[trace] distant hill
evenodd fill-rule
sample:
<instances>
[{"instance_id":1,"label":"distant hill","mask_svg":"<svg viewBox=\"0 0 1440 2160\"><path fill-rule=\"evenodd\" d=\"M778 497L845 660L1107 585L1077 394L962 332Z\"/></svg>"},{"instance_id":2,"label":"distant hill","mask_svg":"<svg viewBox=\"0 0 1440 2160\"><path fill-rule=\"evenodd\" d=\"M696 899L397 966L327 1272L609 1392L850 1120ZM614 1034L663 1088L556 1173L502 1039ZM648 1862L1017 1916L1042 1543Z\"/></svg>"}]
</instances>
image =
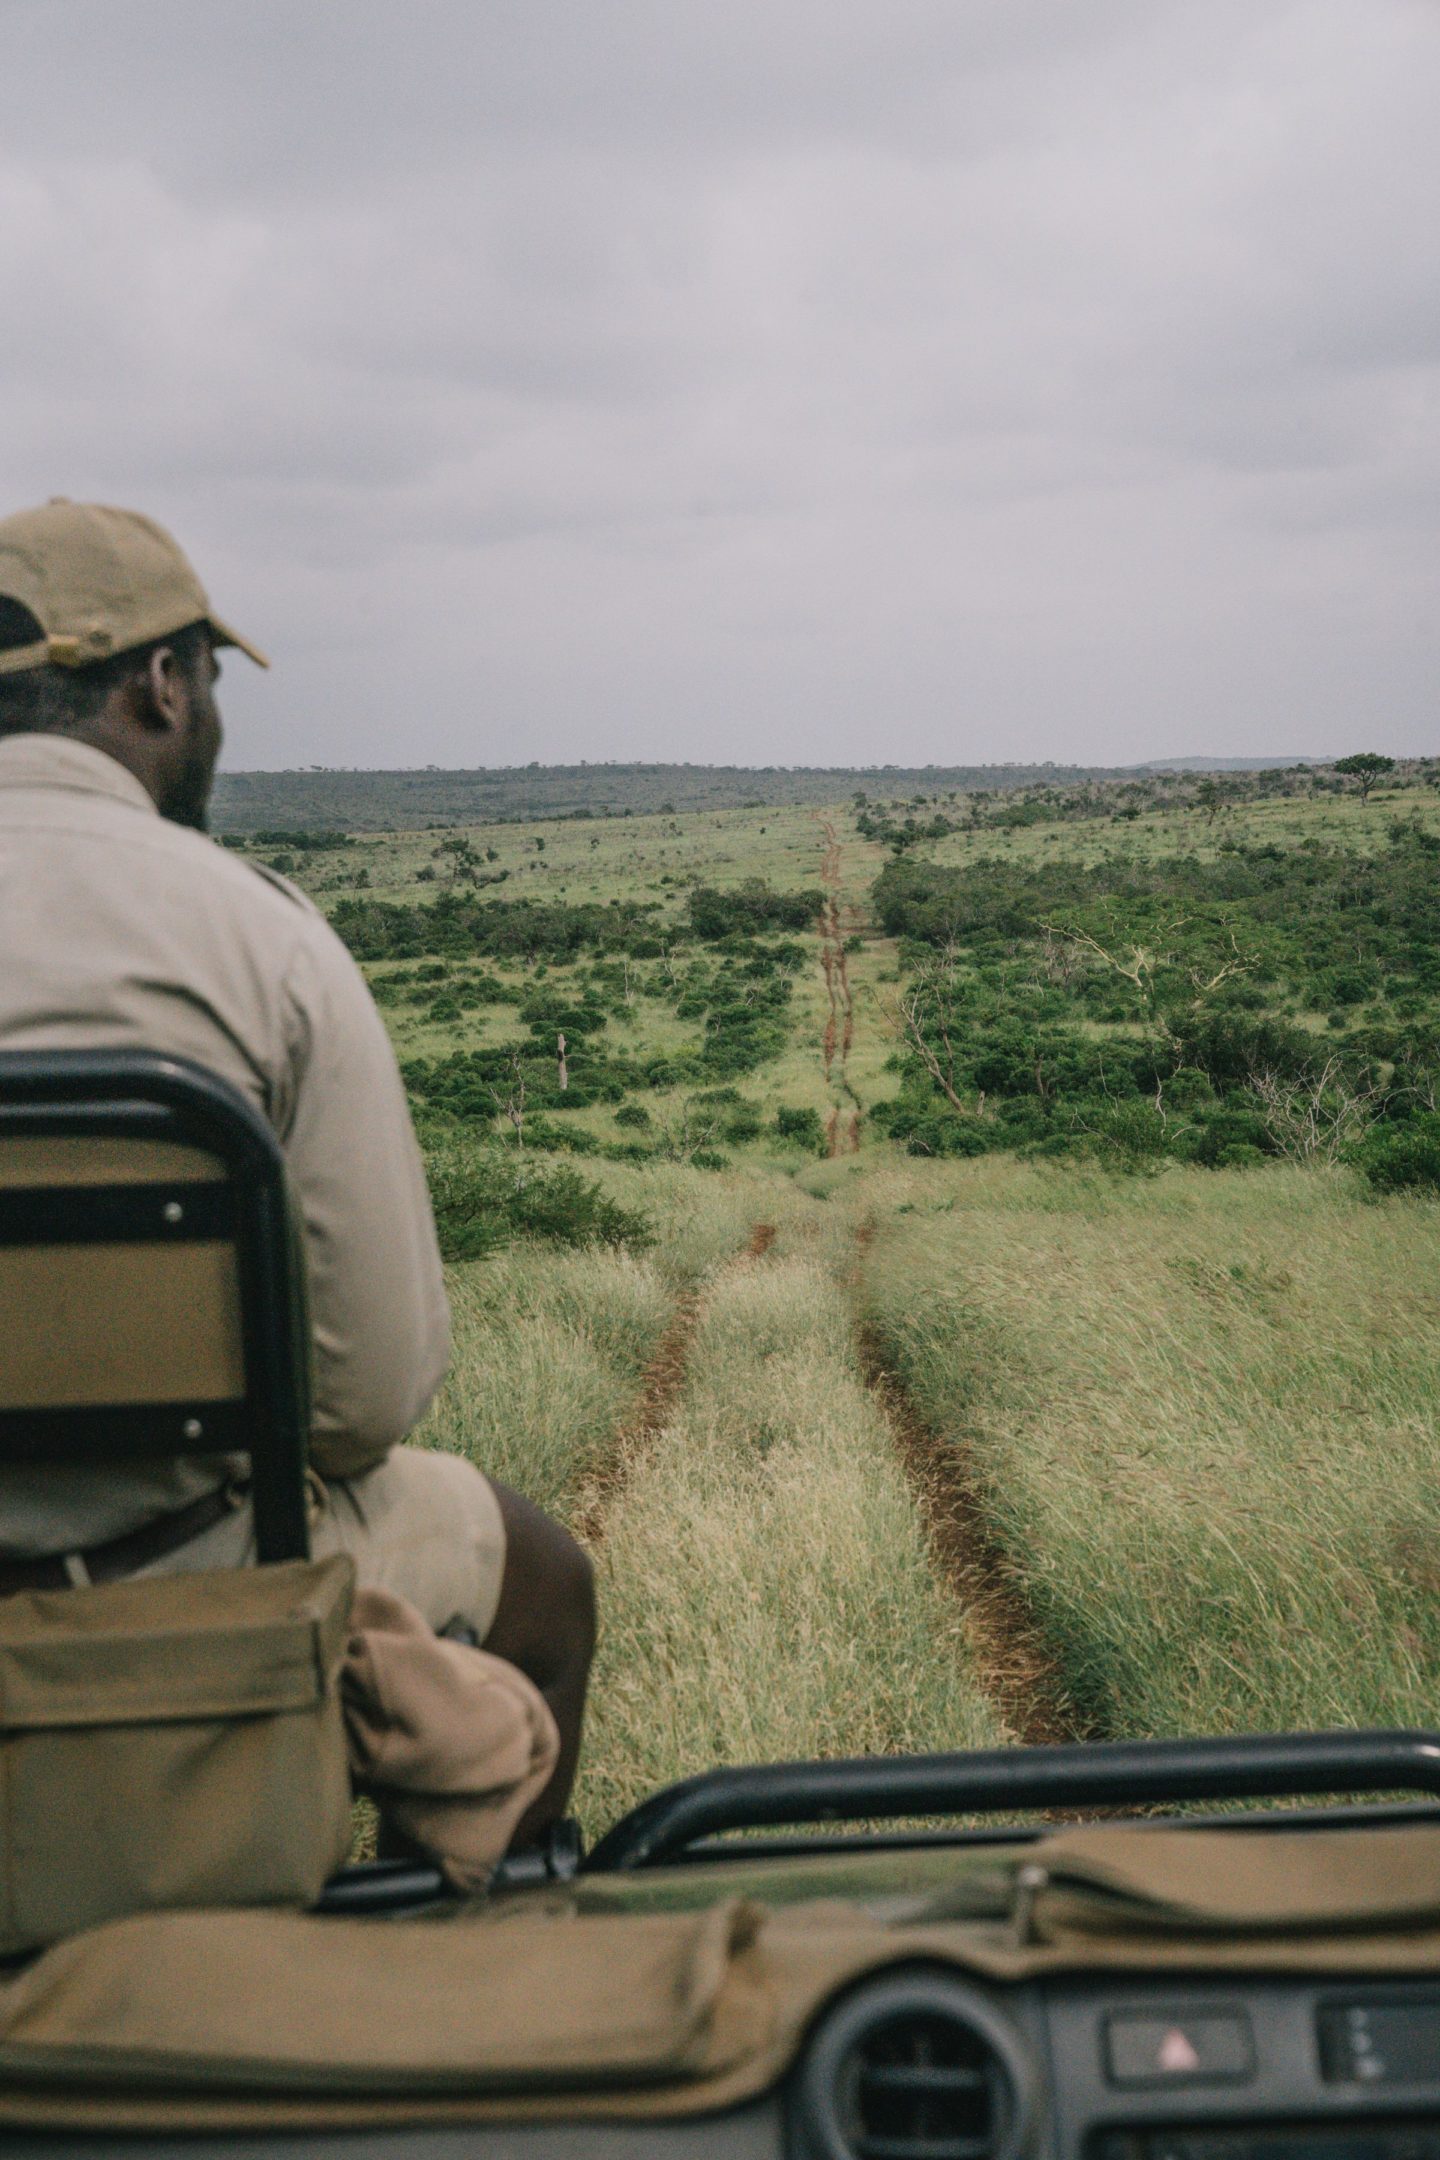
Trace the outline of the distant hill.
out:
<instances>
[{"instance_id":1,"label":"distant hill","mask_svg":"<svg viewBox=\"0 0 1440 2160\"><path fill-rule=\"evenodd\" d=\"M1198 756L1168 760L1153 760L1135 769L1148 772L1184 772L1261 771L1302 767L1322 767L1333 760L1304 756L1289 755L1257 758L1218 758Z\"/></svg>"},{"instance_id":2,"label":"distant hill","mask_svg":"<svg viewBox=\"0 0 1440 2160\"><path fill-rule=\"evenodd\" d=\"M1037 786L1067 787L1164 771L1252 770L1311 761L1195 758L1122 768L1054 764L831 768L625 764L371 771L315 768L288 771L222 773L217 784L213 822L222 834L288 827L362 832L454 824L466 826L572 816L613 816L826 802L859 792L889 800L907 796L1010 791Z\"/></svg>"}]
</instances>

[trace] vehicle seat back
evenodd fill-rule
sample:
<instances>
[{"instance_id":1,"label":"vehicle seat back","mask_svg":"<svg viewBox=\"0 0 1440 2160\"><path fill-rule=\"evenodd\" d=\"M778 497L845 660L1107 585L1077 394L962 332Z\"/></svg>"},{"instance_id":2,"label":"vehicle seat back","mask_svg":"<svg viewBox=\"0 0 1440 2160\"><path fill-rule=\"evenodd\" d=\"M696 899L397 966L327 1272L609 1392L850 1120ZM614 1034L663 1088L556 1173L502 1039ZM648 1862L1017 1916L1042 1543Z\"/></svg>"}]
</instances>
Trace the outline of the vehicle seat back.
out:
<instances>
[{"instance_id":1,"label":"vehicle seat back","mask_svg":"<svg viewBox=\"0 0 1440 2160\"><path fill-rule=\"evenodd\" d=\"M244 1453L250 1457L258 1558L270 1562L308 1557L305 1470L309 1420L309 1340L303 1266L280 1148L265 1121L234 1088L185 1059L144 1051L0 1052L0 1462L52 1464Z\"/></svg>"}]
</instances>

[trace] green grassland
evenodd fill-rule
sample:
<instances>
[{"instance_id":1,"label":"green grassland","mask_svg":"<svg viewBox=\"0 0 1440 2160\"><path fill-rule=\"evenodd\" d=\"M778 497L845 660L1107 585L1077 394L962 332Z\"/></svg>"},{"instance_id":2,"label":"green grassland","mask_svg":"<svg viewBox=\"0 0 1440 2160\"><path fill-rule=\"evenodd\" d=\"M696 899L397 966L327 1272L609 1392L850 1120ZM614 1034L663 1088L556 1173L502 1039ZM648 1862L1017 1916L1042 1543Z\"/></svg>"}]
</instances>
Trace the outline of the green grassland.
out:
<instances>
[{"instance_id":1,"label":"green grassland","mask_svg":"<svg viewBox=\"0 0 1440 2160\"><path fill-rule=\"evenodd\" d=\"M457 1357L421 1438L463 1452L566 1516L596 1548L605 1615L581 1808L592 1830L660 1779L755 1756L993 1744L1026 1729L985 1602L997 1589L1072 1731L1122 1735L1433 1720L1440 1705L1440 1286L1440 799L1425 765L1400 771L1363 802L1327 774L1050 782L1002 797L935 788L877 801L875 776L827 801L366 834L254 844L330 911L374 986L411 1088L451 1270ZM979 1558L958 1569L943 1528L957 1495L978 1515Z\"/></svg>"}]
</instances>

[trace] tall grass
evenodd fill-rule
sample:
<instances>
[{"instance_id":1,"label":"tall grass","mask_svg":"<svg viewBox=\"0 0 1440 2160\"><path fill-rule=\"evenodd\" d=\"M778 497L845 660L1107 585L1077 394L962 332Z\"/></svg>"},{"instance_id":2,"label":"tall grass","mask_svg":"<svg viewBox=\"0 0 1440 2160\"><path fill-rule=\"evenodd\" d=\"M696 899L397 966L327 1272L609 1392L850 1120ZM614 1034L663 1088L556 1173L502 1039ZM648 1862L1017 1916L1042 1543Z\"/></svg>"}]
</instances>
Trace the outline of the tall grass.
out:
<instances>
[{"instance_id":1,"label":"tall grass","mask_svg":"<svg viewBox=\"0 0 1440 2160\"><path fill-rule=\"evenodd\" d=\"M413 1437L415 1442L467 1455L484 1470L562 1516L635 1402L642 1372L669 1320L673 1302L669 1288L649 1259L608 1251L546 1251L532 1247L514 1249L448 1270L455 1348L447 1380L433 1409Z\"/></svg>"},{"instance_id":2,"label":"tall grass","mask_svg":"<svg viewBox=\"0 0 1440 2160\"><path fill-rule=\"evenodd\" d=\"M637 1406L643 1373L673 1317L678 1299L743 1250L758 1222L814 1213L784 1178L740 1171L721 1176L673 1164L639 1167L599 1165L600 1181L624 1205L642 1210L654 1231L654 1247L638 1255L610 1249L560 1250L529 1242L447 1270L455 1346L446 1384L413 1441L467 1455L486 1471L564 1517Z\"/></svg>"},{"instance_id":3,"label":"tall grass","mask_svg":"<svg viewBox=\"0 0 1440 2160\"><path fill-rule=\"evenodd\" d=\"M1440 1210L1424 1201L1365 1202L1349 1179L1294 1172L1169 1174L1124 1185L1078 1171L994 1163L888 1176L889 1215L869 1254L863 1300L891 1360L936 1433L962 1449L1078 1703L1110 1732L1140 1734L1434 1721L1440 1706L1440 1289L1435 1266Z\"/></svg>"},{"instance_id":4,"label":"tall grass","mask_svg":"<svg viewBox=\"0 0 1440 2160\"><path fill-rule=\"evenodd\" d=\"M969 1673L959 1614L932 1576L921 1523L884 1423L857 1370L845 1304L832 1271L799 1256L746 1262L717 1278L697 1329L682 1406L614 1500L600 1552L603 1628L579 1808L593 1828L666 1781L718 1764L749 1760L995 1744L1003 1735Z\"/></svg>"}]
</instances>

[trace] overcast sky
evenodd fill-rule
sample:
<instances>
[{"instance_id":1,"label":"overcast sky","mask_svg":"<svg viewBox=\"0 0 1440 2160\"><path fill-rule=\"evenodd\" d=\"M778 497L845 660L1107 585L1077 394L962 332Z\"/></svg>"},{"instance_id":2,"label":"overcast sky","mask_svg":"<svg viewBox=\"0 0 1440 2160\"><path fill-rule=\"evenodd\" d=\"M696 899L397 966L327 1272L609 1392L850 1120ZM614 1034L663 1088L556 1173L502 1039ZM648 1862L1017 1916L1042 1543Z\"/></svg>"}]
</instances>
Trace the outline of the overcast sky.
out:
<instances>
[{"instance_id":1,"label":"overcast sky","mask_svg":"<svg viewBox=\"0 0 1440 2160\"><path fill-rule=\"evenodd\" d=\"M1183 754L1436 752L1440 304L1440 11L1435 0L341 0L0 0L0 508L63 493L144 507L176 529L223 612L274 655L272 674L227 667L230 766L464 764L620 758L776 763L1119 761Z\"/></svg>"}]
</instances>

